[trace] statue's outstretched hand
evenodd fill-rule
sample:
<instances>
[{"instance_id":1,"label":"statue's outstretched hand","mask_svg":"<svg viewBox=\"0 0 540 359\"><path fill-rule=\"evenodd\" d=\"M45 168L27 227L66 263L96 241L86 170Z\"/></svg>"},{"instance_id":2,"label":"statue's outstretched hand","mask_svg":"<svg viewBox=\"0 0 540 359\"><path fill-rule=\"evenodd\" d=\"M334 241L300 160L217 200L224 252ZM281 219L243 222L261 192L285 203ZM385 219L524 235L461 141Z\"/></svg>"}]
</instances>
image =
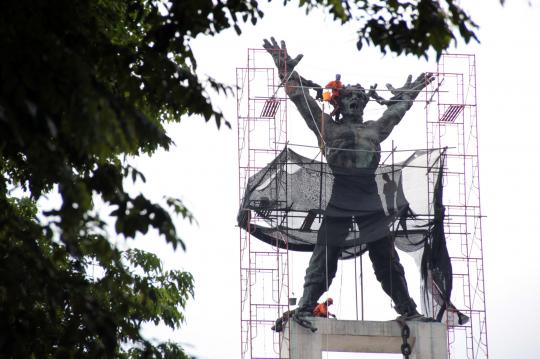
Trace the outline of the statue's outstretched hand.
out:
<instances>
[{"instance_id":1,"label":"statue's outstretched hand","mask_svg":"<svg viewBox=\"0 0 540 359\"><path fill-rule=\"evenodd\" d=\"M388 105L398 102L403 101L411 101L415 99L418 95L422 89L424 89L427 85L433 81L435 77L432 73L422 73L413 82L411 74L408 77L405 84L401 87L396 89L390 84L386 84L387 88L393 95L387 102Z\"/></svg>"},{"instance_id":2,"label":"statue's outstretched hand","mask_svg":"<svg viewBox=\"0 0 540 359\"><path fill-rule=\"evenodd\" d=\"M291 73L300 60L304 57L300 54L294 58L291 58L286 50L286 46L285 41L281 40L281 44L280 46L274 38L275 37L271 37L270 40L264 39L263 47L266 49L273 58L276 66L281 74L286 73Z\"/></svg>"},{"instance_id":3,"label":"statue's outstretched hand","mask_svg":"<svg viewBox=\"0 0 540 359\"><path fill-rule=\"evenodd\" d=\"M378 103L382 105L387 105L388 103L388 101L386 100L378 94L376 90L377 86L377 84L373 84L375 85L370 86L370 91L369 89L368 95L371 99L372 98Z\"/></svg>"}]
</instances>

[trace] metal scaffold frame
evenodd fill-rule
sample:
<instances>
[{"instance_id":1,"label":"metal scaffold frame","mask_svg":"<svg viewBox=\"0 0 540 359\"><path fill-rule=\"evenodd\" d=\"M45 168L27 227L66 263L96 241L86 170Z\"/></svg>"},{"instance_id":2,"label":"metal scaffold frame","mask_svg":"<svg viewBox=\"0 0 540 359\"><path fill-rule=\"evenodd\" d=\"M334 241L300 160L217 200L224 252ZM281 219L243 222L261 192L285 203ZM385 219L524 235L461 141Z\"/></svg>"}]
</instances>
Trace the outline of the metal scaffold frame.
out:
<instances>
[{"instance_id":1,"label":"metal scaffold frame","mask_svg":"<svg viewBox=\"0 0 540 359\"><path fill-rule=\"evenodd\" d=\"M471 319L461 326L454 322L456 315L442 318L447 323L449 358L455 359L462 358L479 359L488 358L487 327L486 317L479 168L476 83L476 64L474 55L446 55L439 60L433 82L425 92L426 134L426 150L446 148L443 180L446 241L453 268L453 284L452 301L456 309ZM277 318L290 309L289 298L289 249L266 244L239 228L240 250L240 289L241 359L288 359L281 346L289 347L271 328ZM287 115L288 99L271 58L265 49L247 49L247 66L236 68L238 135L239 185L239 204L249 179L280 154L287 141ZM288 228L287 221L293 220L291 213L273 211L271 220ZM254 211L250 211L252 217L248 222L264 226L266 222ZM432 199L436 179L428 176L428 197Z\"/></svg>"},{"instance_id":2,"label":"metal scaffold frame","mask_svg":"<svg viewBox=\"0 0 540 359\"><path fill-rule=\"evenodd\" d=\"M264 49L248 49L247 66L236 69L238 129L239 189L240 197L245 190L248 179L274 159L282 149L287 140L287 99L270 57ZM276 319L289 309L289 283L288 250L266 244L251 236L249 232L240 229L241 343L241 359L260 359L279 358L281 350L278 334L270 330ZM277 211L272 220L286 225L287 216ZM255 212L249 223L265 223Z\"/></svg>"},{"instance_id":3,"label":"metal scaffold frame","mask_svg":"<svg viewBox=\"0 0 540 359\"><path fill-rule=\"evenodd\" d=\"M446 241L453 268L453 286L452 299L457 309L471 318L465 325L448 322L448 345L450 358L469 358L479 359L488 358L487 327L486 314L482 234L482 218L480 198L476 79L476 60L474 55L464 54L447 54L442 56L437 66L436 79L428 92L434 93L426 108L426 136L428 148L447 148L443 182L444 188L445 225Z\"/></svg>"}]
</instances>

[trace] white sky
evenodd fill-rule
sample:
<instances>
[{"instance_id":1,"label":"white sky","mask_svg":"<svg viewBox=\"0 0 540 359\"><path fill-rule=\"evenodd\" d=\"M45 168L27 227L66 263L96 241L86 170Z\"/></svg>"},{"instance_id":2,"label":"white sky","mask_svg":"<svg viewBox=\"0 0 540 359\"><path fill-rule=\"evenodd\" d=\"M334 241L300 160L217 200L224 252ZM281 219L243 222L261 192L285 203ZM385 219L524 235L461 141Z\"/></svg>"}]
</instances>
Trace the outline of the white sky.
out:
<instances>
[{"instance_id":1,"label":"white sky","mask_svg":"<svg viewBox=\"0 0 540 359\"><path fill-rule=\"evenodd\" d=\"M489 353L491 358L539 358L535 340L540 316L536 307L540 293L540 262L538 255L540 236L536 227L538 194L532 189L540 175L537 164L538 154L539 104L535 89L540 83L539 59L540 3L529 6L525 0L509 0L503 9L496 0L461 2L480 26L480 45L461 45L449 52L476 54L478 118L480 152L480 173L482 194L483 234ZM196 281L195 297L187 306L187 322L180 331L148 330L149 337L168 338L184 343L187 350L202 359L240 358L240 324L239 233L235 226L238 206L238 187L236 113L236 100L232 97L214 97L216 103L234 128L217 130L215 124L205 124L200 118L186 118L181 124L170 127L170 134L177 146L168 153L159 152L149 160L138 161L138 168L145 173L148 182L139 188L157 198L167 195L182 198L199 222L197 227L179 220L178 227L187 245L187 253L175 252L154 235L139 239L137 245L159 254L167 266L184 269L193 273ZM243 26L242 37L229 30L213 38L200 38L193 42L200 73L210 75L227 84L234 85L236 68L245 66L248 48L262 48L262 39L272 36L285 40L291 54L304 53L304 58L298 68L302 75L323 84L340 71L346 84L360 82L365 86L376 80L381 88L385 82L400 85L409 73L414 75L435 69L434 58L428 62L411 57L382 56L376 49L355 50L355 26L341 26L319 12L314 12L307 16L293 5L283 8L278 1L270 7L264 4L265 18L255 26ZM366 300L390 302L380 288L366 292ZM304 269L300 263L293 277L301 279L295 282L292 289L299 297ZM387 308L368 319L389 320L396 314ZM309 143L315 144L315 139L307 128L299 127ZM407 115L399 127L415 126ZM289 106L289 122L295 109ZM412 269L407 271L407 277L416 275ZM400 146L398 133L395 137L396 144ZM369 269L369 260L363 263Z\"/></svg>"}]
</instances>

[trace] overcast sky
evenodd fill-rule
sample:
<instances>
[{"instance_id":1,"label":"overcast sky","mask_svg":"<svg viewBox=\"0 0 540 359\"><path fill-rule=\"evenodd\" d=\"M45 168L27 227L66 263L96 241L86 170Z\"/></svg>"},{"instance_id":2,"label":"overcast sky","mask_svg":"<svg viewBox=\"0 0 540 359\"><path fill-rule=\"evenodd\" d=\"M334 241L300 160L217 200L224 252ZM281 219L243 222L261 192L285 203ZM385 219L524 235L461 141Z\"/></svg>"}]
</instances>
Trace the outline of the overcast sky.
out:
<instances>
[{"instance_id":1,"label":"overcast sky","mask_svg":"<svg viewBox=\"0 0 540 359\"><path fill-rule=\"evenodd\" d=\"M540 235L537 228L539 195L535 187L539 178L538 161L539 97L535 91L540 82L539 62L540 4L523 0L508 0L503 8L497 0L469 1L461 2L480 26L479 36L481 44L461 44L449 52L475 54L477 66L478 120L480 151L480 172L483 221L483 233L489 351L490 358L539 358L536 334L540 317L538 306L540 290L538 250L540 246ZM167 195L181 198L198 219L198 226L178 220L178 227L187 245L187 253L175 252L153 236L139 239L137 245L159 254L168 267L185 269L195 275L196 295L187 308L187 321L182 330L172 333L165 330L147 331L150 337L169 338L184 343L187 350L202 359L240 358L240 324L239 233L235 225L238 200L236 101L233 97L213 97L233 127L217 130L215 124L205 124L201 118L186 118L181 124L169 127L176 145L169 153L159 152L149 160L138 161L139 168L146 174L147 183L139 188L157 198ZM196 54L200 73L210 75L227 84L235 85L236 67L246 66L247 48L262 48L262 39L270 36L286 40L290 54L304 53L304 58L298 68L302 75L320 83L328 82L336 72L343 74L343 82L368 85L372 82L402 84L407 75L436 70L434 56L428 61L411 57L384 56L374 49L355 50L355 26L341 26L319 11L306 16L293 5L283 8L278 0L274 6L264 5L265 18L255 26L244 26L241 37L229 30L213 38L199 38L192 44ZM292 274L297 279L292 288L299 297L304 269L301 257ZM368 319L389 320L396 314L390 310L369 312ZM381 289L376 287L365 295L372 300L387 300ZM413 128L420 120L407 116L399 126ZM306 138L315 145L315 139L307 128L299 127ZM347 313L346 308L334 308L339 313ZM289 106L289 121L292 117L294 107ZM400 145L399 132L394 139ZM336 296L343 292L335 289Z\"/></svg>"}]
</instances>

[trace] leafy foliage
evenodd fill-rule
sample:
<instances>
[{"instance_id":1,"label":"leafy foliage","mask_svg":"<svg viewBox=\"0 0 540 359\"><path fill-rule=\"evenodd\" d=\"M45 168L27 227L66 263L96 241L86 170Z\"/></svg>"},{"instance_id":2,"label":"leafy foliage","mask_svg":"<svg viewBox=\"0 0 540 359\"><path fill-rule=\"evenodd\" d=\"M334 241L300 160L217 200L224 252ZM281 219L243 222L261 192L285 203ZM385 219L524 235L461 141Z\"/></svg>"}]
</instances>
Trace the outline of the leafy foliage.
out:
<instances>
[{"instance_id":1,"label":"leafy foliage","mask_svg":"<svg viewBox=\"0 0 540 359\"><path fill-rule=\"evenodd\" d=\"M150 154L159 148L168 149L171 143L163 128L164 121L177 120L184 114L199 114L220 124L223 116L213 109L194 70L191 52L180 40L171 45L163 44L163 32L168 20L151 1L26 1L7 1L0 13L0 154L0 311L1 323L0 350L6 357L106 357L127 355L121 344L134 345L136 349L153 357L181 350L173 344L154 346L139 335L139 327L146 322L161 322L174 329L184 320L181 311L194 287L189 273L163 271L150 253L122 253L109 242L103 221L94 209L94 199L98 197L115 210L111 214L118 234L132 238L154 227L173 247L184 246L172 220L171 212L191 220L191 215L178 199L169 198L164 205L150 201L142 194L131 196L124 187L125 180L144 180L144 176L126 163L126 157L143 153ZM40 223L34 201L55 190L61 195L61 206L39 216L46 221ZM89 279L88 270L91 262L104 273L98 280ZM30 198L17 199L13 190L19 188L26 190ZM140 265L141 274L135 274L129 269Z\"/></svg>"},{"instance_id":2,"label":"leafy foliage","mask_svg":"<svg viewBox=\"0 0 540 359\"><path fill-rule=\"evenodd\" d=\"M174 1L144 0L11 0L3 3L0 14L0 188L0 352L7 357L187 357L175 343L152 344L140 335L139 329L144 322L162 323L174 329L183 321L182 309L193 290L193 281L189 273L163 270L158 258L151 254L133 250L123 253L111 244L104 220L93 205L97 198L113 209L110 216L118 235L133 238L154 229L175 248L184 246L173 221L172 213L192 221L192 216L179 199L167 198L162 204L151 201L143 194L131 194L123 187L126 181L145 181L144 175L128 164L129 157L153 153L158 149L168 150L172 143L164 128L165 123L196 114L208 121L229 125L221 113L212 107L206 89L228 94L230 89L211 78L201 78L196 73L196 59L189 42L197 36L213 36L230 27L240 34L240 25L245 22L255 23L264 16L255 0L192 0ZM432 47L439 55L455 38L454 27L465 40L476 39L474 22L451 0L446 0L444 8L436 1L421 0L416 2L368 1L300 0L300 5L308 11L317 6L326 7L340 22L360 21L359 48L363 43L379 46L382 50L423 55ZM62 198L58 207L46 212L36 207L37 200L55 191ZM99 273L91 276L91 268L97 268Z\"/></svg>"},{"instance_id":3,"label":"leafy foliage","mask_svg":"<svg viewBox=\"0 0 540 359\"><path fill-rule=\"evenodd\" d=\"M139 331L142 324L147 322L162 323L176 329L184 319L180 309L184 307L188 298L193 295L193 279L189 273L163 270L160 260L155 255L138 250L132 250L122 253L111 247L108 240L101 235L79 236L79 255L75 257L69 254L66 247L43 234L43 230L34 219L37 210L30 199L15 200L10 198L9 203L2 203L2 218L10 218L15 220L3 222L0 231L0 251L4 259L0 262L0 313L1 351L5 357L81 357L163 357L174 354L174 358L188 358L177 344L167 343L156 346L141 337ZM134 347L125 353L122 344Z\"/></svg>"},{"instance_id":4,"label":"leafy foliage","mask_svg":"<svg viewBox=\"0 0 540 359\"><path fill-rule=\"evenodd\" d=\"M400 1L396 0L354 0L350 1L330 0L326 1L316 0L300 0L300 5L306 7L307 12L316 7L326 6L335 19L344 23L352 21L359 23L357 47L359 51L365 45L375 45L384 53L390 51L399 55L403 53L427 57L430 49L434 49L438 58L459 36L467 43L471 40L478 40L475 31L478 27L462 8L458 5L458 1L452 0L439 1L433 0ZM291 0L285 0L286 4Z\"/></svg>"}]
</instances>

